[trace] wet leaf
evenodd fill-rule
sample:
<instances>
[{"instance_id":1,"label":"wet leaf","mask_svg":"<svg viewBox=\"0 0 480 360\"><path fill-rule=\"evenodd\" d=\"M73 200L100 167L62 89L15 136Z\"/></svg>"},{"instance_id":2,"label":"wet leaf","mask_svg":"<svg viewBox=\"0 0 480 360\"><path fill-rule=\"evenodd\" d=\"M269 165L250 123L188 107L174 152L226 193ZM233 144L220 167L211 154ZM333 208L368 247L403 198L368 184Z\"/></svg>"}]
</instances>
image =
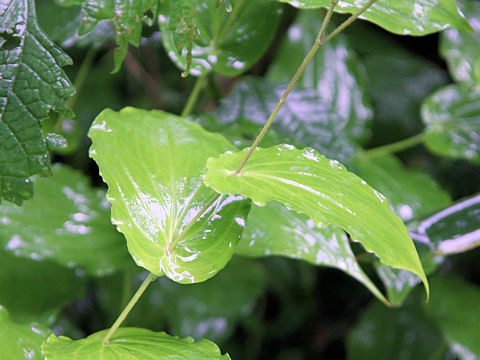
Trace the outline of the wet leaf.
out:
<instances>
[{"instance_id":1,"label":"wet leaf","mask_svg":"<svg viewBox=\"0 0 480 360\"><path fill-rule=\"evenodd\" d=\"M37 24L34 0L13 0L0 2L0 91L0 197L20 205L24 200L33 197L33 186L29 177L35 174L50 175L50 160L46 140L42 137L40 121L48 117L50 111L68 113L65 103L66 99L74 94L74 89L61 67L71 64L71 59L47 37Z\"/></svg>"},{"instance_id":2,"label":"wet leaf","mask_svg":"<svg viewBox=\"0 0 480 360\"><path fill-rule=\"evenodd\" d=\"M40 348L42 343L47 337L50 331L41 325L36 323L28 324L18 324L10 320L8 312L4 307L0 305L0 336L2 340L0 343L0 353L2 356L2 360L18 360L22 359L43 360Z\"/></svg>"},{"instance_id":3,"label":"wet leaf","mask_svg":"<svg viewBox=\"0 0 480 360\"><path fill-rule=\"evenodd\" d=\"M249 214L247 224L241 239L236 248L236 253L243 256L254 257L260 257L276 255L281 255L292 258L304 260L315 265L334 267L343 271L356 279L366 286L370 291L382 301L387 303L386 299L360 267L350 247L348 238L343 230L332 225L321 228L315 227L313 221L306 216L289 210L278 203L273 202L262 207L253 205Z\"/></svg>"},{"instance_id":4,"label":"wet leaf","mask_svg":"<svg viewBox=\"0 0 480 360\"><path fill-rule=\"evenodd\" d=\"M212 71L227 76L234 76L242 73L249 69L264 53L272 40L280 18L279 6L274 2L266 0L249 1L239 0L232 0L230 4L225 3L217 4L217 0L184 0L181 5L174 2L163 2L159 19L163 43L172 61L183 70L191 69L190 73L196 76ZM179 12L179 8L185 11Z\"/></svg>"},{"instance_id":5,"label":"wet leaf","mask_svg":"<svg viewBox=\"0 0 480 360\"><path fill-rule=\"evenodd\" d=\"M440 52L447 62L450 72L456 81L470 81L474 79L480 84L480 4L475 1L458 0L459 5L469 21L471 26L475 32L468 32L455 29L450 29L441 33Z\"/></svg>"},{"instance_id":6,"label":"wet leaf","mask_svg":"<svg viewBox=\"0 0 480 360\"><path fill-rule=\"evenodd\" d=\"M372 109L367 98L365 88L367 83L365 69L362 63L348 43L345 37L340 35L323 45L306 68L304 73L297 83L298 87L317 90L320 102L325 106L324 112L332 119L331 121L339 126L346 124L346 129L342 130L348 134L348 138L362 144L369 136L368 124L372 117ZM321 13L315 10L311 11L303 10L289 29L286 37L275 56L275 60L269 68L268 78L279 83L288 83L302 61L304 56L314 43L321 23Z\"/></svg>"},{"instance_id":7,"label":"wet leaf","mask_svg":"<svg viewBox=\"0 0 480 360\"><path fill-rule=\"evenodd\" d=\"M422 106L421 112L423 120L426 126L425 138L424 142L431 151L439 155L456 158L463 158L476 163L480 164L480 89L470 84L454 84L442 88L427 98Z\"/></svg>"},{"instance_id":8,"label":"wet leaf","mask_svg":"<svg viewBox=\"0 0 480 360\"><path fill-rule=\"evenodd\" d=\"M50 178L36 178L37 186L35 199L26 203L20 208L10 203L0 206L0 244L7 251L19 256L27 257L36 260L51 259L63 265L70 267L80 267L87 273L93 275L102 275L127 267L131 263L122 238L115 230L109 222L109 205L105 200L105 192L101 190L94 190L89 186L87 178L79 172L64 166L56 165L53 169L54 176Z\"/></svg>"},{"instance_id":9,"label":"wet leaf","mask_svg":"<svg viewBox=\"0 0 480 360\"><path fill-rule=\"evenodd\" d=\"M431 301L425 305L425 311L428 317L435 321L443 332L453 351L458 354L461 359L474 359L480 357L480 329L478 325L480 322L480 313L478 304L480 303L480 288L461 279L452 277L444 278L432 278L432 292Z\"/></svg>"},{"instance_id":10,"label":"wet leaf","mask_svg":"<svg viewBox=\"0 0 480 360\"><path fill-rule=\"evenodd\" d=\"M347 231L355 241L361 242L367 251L374 252L385 265L410 271L422 278L428 294L428 283L413 244L402 221L390 211L388 203L384 196L372 188L364 181L349 171L336 160L329 160L310 148L299 150L290 145L281 145L264 149L256 149L239 176L233 174L249 149L234 153L227 153L217 158L210 158L207 164L208 169L204 177L204 182L220 193L241 194L250 198L257 204L265 204L272 201L281 202L290 209L309 215L317 226L336 225Z\"/></svg>"},{"instance_id":11,"label":"wet leaf","mask_svg":"<svg viewBox=\"0 0 480 360\"><path fill-rule=\"evenodd\" d=\"M453 205L438 212L421 221L411 234L413 238L420 242L424 243L431 247L437 254L447 255L467 251L472 249L480 245L480 193L472 197L461 200Z\"/></svg>"},{"instance_id":12,"label":"wet leaf","mask_svg":"<svg viewBox=\"0 0 480 360\"><path fill-rule=\"evenodd\" d=\"M455 0L383 0L372 5L360 18L368 20L394 33L404 35L423 35L435 32L451 27L466 31L470 30L469 25L462 13L458 9ZM340 0L334 10L343 13L355 13L369 1L367 0ZM300 8L308 8L329 7L331 0L278 0Z\"/></svg>"},{"instance_id":13,"label":"wet leaf","mask_svg":"<svg viewBox=\"0 0 480 360\"><path fill-rule=\"evenodd\" d=\"M99 166L103 179L109 186L107 196L112 205L112 221L125 236L129 250L137 264L157 275L164 274L175 281L184 283L201 282L213 276L226 265L233 255L235 245L240 237L249 208L249 201L239 196L223 196L216 200L190 228L186 227L216 194L202 183L201 177L206 168L206 160L234 147L220 135L209 133L196 124L164 112L126 108L118 113L110 110L103 111L93 123L89 135L93 142L90 153Z\"/></svg>"},{"instance_id":14,"label":"wet leaf","mask_svg":"<svg viewBox=\"0 0 480 360\"><path fill-rule=\"evenodd\" d=\"M107 330L95 333L84 339L74 341L66 337L57 337L52 334L42 346L42 351L45 356L45 360L83 360L87 359L96 360L115 360L128 359L132 360L155 359L164 359L173 358L181 360L230 360L228 354L222 355L220 349L213 343L207 340L203 340L196 342L191 338L180 339L161 332L154 332L146 329L134 328L119 328L104 346L101 341L106 334Z\"/></svg>"}]
</instances>

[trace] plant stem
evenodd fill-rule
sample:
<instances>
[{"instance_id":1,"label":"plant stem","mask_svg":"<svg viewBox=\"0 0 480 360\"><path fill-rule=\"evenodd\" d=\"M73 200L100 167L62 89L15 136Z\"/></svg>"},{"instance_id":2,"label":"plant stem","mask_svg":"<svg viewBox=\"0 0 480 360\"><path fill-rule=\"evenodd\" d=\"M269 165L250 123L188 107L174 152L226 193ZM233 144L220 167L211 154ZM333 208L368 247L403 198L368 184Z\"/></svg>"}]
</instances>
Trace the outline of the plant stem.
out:
<instances>
[{"instance_id":1,"label":"plant stem","mask_svg":"<svg viewBox=\"0 0 480 360\"><path fill-rule=\"evenodd\" d=\"M187 117L191 112L198 98L200 92L204 84L206 76L206 72L199 77L197 79L191 93L183 110L181 114L181 117Z\"/></svg>"},{"instance_id":2,"label":"plant stem","mask_svg":"<svg viewBox=\"0 0 480 360\"><path fill-rule=\"evenodd\" d=\"M153 274L151 272L143 282L137 291L111 327L102 341L102 345L106 344L125 319L131 310L152 281L156 279L156 276Z\"/></svg>"},{"instance_id":3,"label":"plant stem","mask_svg":"<svg viewBox=\"0 0 480 360\"><path fill-rule=\"evenodd\" d=\"M375 157L387 154L398 152L405 150L419 144L423 142L424 138L424 134L420 133L412 137L393 143L371 149L365 151L358 156Z\"/></svg>"},{"instance_id":4,"label":"plant stem","mask_svg":"<svg viewBox=\"0 0 480 360\"><path fill-rule=\"evenodd\" d=\"M338 0L333 0L324 19L320 30L317 36L314 44L307 54L288 85L287 88L278 102L272 113L242 161L236 170L235 175L239 174L246 163L269 129L279 111L285 102L288 96L305 69L321 45L319 43L323 36L333 13L334 8L338 2Z\"/></svg>"}]
</instances>

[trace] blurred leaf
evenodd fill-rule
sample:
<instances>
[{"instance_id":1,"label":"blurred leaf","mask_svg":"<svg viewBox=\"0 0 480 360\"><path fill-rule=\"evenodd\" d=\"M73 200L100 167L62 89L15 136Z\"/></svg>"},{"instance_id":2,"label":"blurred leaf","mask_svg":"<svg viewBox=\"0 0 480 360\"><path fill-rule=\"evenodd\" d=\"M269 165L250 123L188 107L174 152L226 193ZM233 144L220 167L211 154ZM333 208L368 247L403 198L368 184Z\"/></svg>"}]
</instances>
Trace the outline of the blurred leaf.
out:
<instances>
[{"instance_id":1,"label":"blurred leaf","mask_svg":"<svg viewBox=\"0 0 480 360\"><path fill-rule=\"evenodd\" d=\"M451 201L450 195L438 185L435 180L430 177L427 172L421 169L406 169L399 159L393 155L386 155L375 157L374 158L360 155L353 160L353 167L356 173L387 198L393 211L404 221L406 221L424 216L434 211L449 205Z\"/></svg>"},{"instance_id":2,"label":"blurred leaf","mask_svg":"<svg viewBox=\"0 0 480 360\"><path fill-rule=\"evenodd\" d=\"M324 111L331 120L339 126L347 125L344 130L348 135L349 139L362 143L369 137L367 125L373 114L365 92L366 80L366 74L365 69L354 51L343 36L338 36L321 47L297 83L297 86L309 89L316 89L319 97L318 101L325 105ZM321 23L321 13L317 11L309 11L305 10L300 12L297 19L290 27L287 34L278 51L272 64L269 68L268 78L279 83L288 83L302 61L304 56L310 49L314 43Z\"/></svg>"},{"instance_id":3,"label":"blurred leaf","mask_svg":"<svg viewBox=\"0 0 480 360\"><path fill-rule=\"evenodd\" d=\"M48 117L51 111L67 112L65 102L75 91L61 67L71 64L71 59L47 37L37 24L34 0L12 0L0 2L0 163L0 197L20 205L23 201L33 196L33 186L29 177L35 174L50 175L50 161L46 142L41 133L40 121Z\"/></svg>"},{"instance_id":4,"label":"blurred leaf","mask_svg":"<svg viewBox=\"0 0 480 360\"><path fill-rule=\"evenodd\" d=\"M166 1L162 3L161 14L159 19L163 43L172 61L183 70L191 69L191 73L196 76L212 71L225 76L233 76L241 74L247 70L264 54L273 38L280 18L279 6L272 1L266 0L247 1L243 0L232 0L230 4L217 4L217 0L187 0L178 5L176 1ZM181 14L177 11L180 7L184 10Z\"/></svg>"},{"instance_id":5,"label":"blurred leaf","mask_svg":"<svg viewBox=\"0 0 480 360\"><path fill-rule=\"evenodd\" d=\"M95 190L90 187L87 178L79 172L64 166L56 165L53 169L54 176L50 178L36 178L37 186L35 199L26 203L20 208L14 205L1 205L0 210L0 243L6 251L12 252L17 256L27 257L35 260L50 259L69 267L81 267L87 274L100 276L124 268L130 264L130 260L121 236L114 230L109 221L110 208L105 199L105 192L101 190Z\"/></svg>"},{"instance_id":6,"label":"blurred leaf","mask_svg":"<svg viewBox=\"0 0 480 360\"><path fill-rule=\"evenodd\" d=\"M426 99L422 106L421 112L423 120L426 126L425 143L430 150L435 153L441 155L456 158L463 158L476 163L480 164L480 89L470 84L454 84L442 88L434 93Z\"/></svg>"},{"instance_id":7,"label":"blurred leaf","mask_svg":"<svg viewBox=\"0 0 480 360\"><path fill-rule=\"evenodd\" d=\"M465 31L469 31L470 27L463 15L458 9L455 0L422 0L421 2L413 0L382 0L381 2L375 3L360 17L370 21L378 25L391 32L402 35L423 35L439 31L449 27L454 27ZM355 13L362 7L368 3L368 0L340 0L334 10L343 13ZM331 0L278 0L300 8L308 8L329 7Z\"/></svg>"},{"instance_id":8,"label":"blurred leaf","mask_svg":"<svg viewBox=\"0 0 480 360\"><path fill-rule=\"evenodd\" d=\"M205 339L195 343L192 338L180 338L171 336L163 332L153 332L147 329L133 328L119 328L113 335L107 344L102 344L102 340L108 331L106 330L95 333L84 339L74 341L66 337L57 337L52 334L42 346L42 351L45 356L45 360L116 360L125 359L134 360L175 358L181 360L230 360L228 354L222 355L217 345Z\"/></svg>"},{"instance_id":9,"label":"blurred leaf","mask_svg":"<svg viewBox=\"0 0 480 360\"><path fill-rule=\"evenodd\" d=\"M249 214L246 228L236 249L237 254L250 257L259 257L275 255L280 255L303 260L315 265L328 266L338 268L362 283L376 296L382 301L387 303L386 299L360 267L351 249L347 236L343 230L331 225L321 228L315 227L313 221L306 216L289 210L275 201L265 206L253 206Z\"/></svg>"},{"instance_id":10,"label":"blurred leaf","mask_svg":"<svg viewBox=\"0 0 480 360\"><path fill-rule=\"evenodd\" d=\"M453 350L462 359L477 359L480 355L480 327L477 325L480 324L480 288L461 279L452 277L444 278L437 277L431 280L432 288L432 294L430 302L424 305L427 316L437 323Z\"/></svg>"},{"instance_id":11,"label":"blurred leaf","mask_svg":"<svg viewBox=\"0 0 480 360\"><path fill-rule=\"evenodd\" d=\"M42 343L47 337L50 332L44 327L36 323L19 325L13 322L9 319L9 315L6 309L0 305L0 338L2 339L0 342L0 353L2 357L2 360L18 360L22 359L43 360L40 348Z\"/></svg>"},{"instance_id":12,"label":"blurred leaf","mask_svg":"<svg viewBox=\"0 0 480 360\"><path fill-rule=\"evenodd\" d=\"M440 52L447 62L453 78L457 81L470 81L474 79L480 84L480 5L477 1L459 0L458 2L461 9L469 21L471 26L475 32L468 32L455 29L450 29L441 33Z\"/></svg>"},{"instance_id":13,"label":"blurred leaf","mask_svg":"<svg viewBox=\"0 0 480 360\"><path fill-rule=\"evenodd\" d=\"M424 283L428 295L428 284L417 253L405 227L401 220L391 212L385 197L371 187L364 181L349 171L336 160L329 160L312 149L299 150L290 145L281 145L263 149L256 149L238 177L234 174L235 170L245 156L248 149L234 153L228 153L216 158L210 158L207 163L208 169L203 178L204 182L219 192L241 194L250 198L257 204L265 204L272 201L279 201L288 208L310 216L317 227L332 224L341 227L350 234L353 240L361 242L367 251L375 253L385 265L410 271L418 275Z\"/></svg>"},{"instance_id":14,"label":"blurred leaf","mask_svg":"<svg viewBox=\"0 0 480 360\"><path fill-rule=\"evenodd\" d=\"M85 281L75 275L74 271L58 265L51 261L38 261L14 256L0 249L0 304L8 308L11 316L18 320L46 318L59 310L64 305L73 300L81 297L85 289Z\"/></svg>"},{"instance_id":15,"label":"blurred leaf","mask_svg":"<svg viewBox=\"0 0 480 360\"><path fill-rule=\"evenodd\" d=\"M191 227L186 227L200 212L216 194L202 183L201 177L206 168L206 159L234 148L227 140L218 134L209 133L196 124L166 112L148 111L132 108L126 108L118 112L106 109L96 119L88 133L93 143L89 153L99 165L102 177L109 186L107 196L112 205L112 221L126 237L129 250L136 263L157 275L166 275L174 281L185 283L201 282L213 276L226 265L233 255L235 246L242 233L249 207L249 201L239 196L224 196L217 199Z\"/></svg>"},{"instance_id":16,"label":"blurred leaf","mask_svg":"<svg viewBox=\"0 0 480 360\"><path fill-rule=\"evenodd\" d=\"M430 246L438 254L447 255L467 251L472 249L480 245L480 193L472 197L461 200L455 204L421 221L411 235L415 239Z\"/></svg>"}]
</instances>

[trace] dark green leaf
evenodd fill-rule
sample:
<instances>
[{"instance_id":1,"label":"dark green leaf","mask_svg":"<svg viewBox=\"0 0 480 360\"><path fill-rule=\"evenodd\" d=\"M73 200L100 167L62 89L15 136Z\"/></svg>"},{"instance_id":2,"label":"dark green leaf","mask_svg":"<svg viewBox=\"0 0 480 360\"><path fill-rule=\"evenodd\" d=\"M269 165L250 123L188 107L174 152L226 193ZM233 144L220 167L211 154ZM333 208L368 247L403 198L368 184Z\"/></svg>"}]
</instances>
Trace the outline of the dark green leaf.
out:
<instances>
[{"instance_id":1,"label":"dark green leaf","mask_svg":"<svg viewBox=\"0 0 480 360\"><path fill-rule=\"evenodd\" d=\"M454 27L462 30L469 31L470 27L463 15L458 9L455 0L383 0L373 4L361 17L370 21L382 27L387 30L397 34L408 35L423 35L439 31L449 27ZM340 0L336 6L335 11L346 13L355 13L369 1L367 0ZM332 0L278 0L302 8L308 8L329 7Z\"/></svg>"},{"instance_id":2,"label":"dark green leaf","mask_svg":"<svg viewBox=\"0 0 480 360\"><path fill-rule=\"evenodd\" d=\"M50 175L50 161L46 142L41 133L40 121L47 118L51 110L67 113L64 101L75 92L61 67L71 64L71 59L50 41L37 24L34 0L1 0L0 5L0 166L0 197L20 205L24 200L32 197L33 189L29 177L35 174Z\"/></svg>"},{"instance_id":3,"label":"dark green leaf","mask_svg":"<svg viewBox=\"0 0 480 360\"><path fill-rule=\"evenodd\" d=\"M108 330L95 333L84 339L74 341L66 337L57 337L52 334L42 346L42 351L45 356L45 360L122 360L126 359L133 360L158 359L201 360L230 360L228 354L222 355L220 349L213 343L207 340L202 340L195 343L191 337L182 339L166 334L138 328L119 328L107 344L103 345L102 340Z\"/></svg>"},{"instance_id":4,"label":"dark green leaf","mask_svg":"<svg viewBox=\"0 0 480 360\"><path fill-rule=\"evenodd\" d=\"M424 122L427 127L425 135L425 143L431 151L440 155L456 158L463 158L476 163L480 163L480 89L470 84L454 84L442 88L427 98L422 106L421 114Z\"/></svg>"},{"instance_id":5,"label":"dark green leaf","mask_svg":"<svg viewBox=\"0 0 480 360\"><path fill-rule=\"evenodd\" d=\"M109 186L108 198L112 205L112 221L127 239L129 251L137 263L157 275L166 275L174 281L185 283L200 282L213 276L228 263L243 229L249 208L249 201L239 196L222 196L211 205L191 228L186 227L216 194L202 183L201 177L206 168L206 159L234 148L226 139L217 134L208 133L197 124L164 112L127 108L117 113L110 110L103 111L93 123L89 135L93 142L90 154L98 164L103 178Z\"/></svg>"},{"instance_id":6,"label":"dark green leaf","mask_svg":"<svg viewBox=\"0 0 480 360\"><path fill-rule=\"evenodd\" d=\"M198 76L210 71L229 76L238 75L249 69L265 52L273 38L280 16L279 6L272 1L264 0L249 1L241 0L232 0L230 4L217 4L217 0L187 0L178 5L176 1L164 1L161 8L160 23L163 43L170 57L178 67L184 70L191 68L191 74Z\"/></svg>"},{"instance_id":7,"label":"dark green leaf","mask_svg":"<svg viewBox=\"0 0 480 360\"><path fill-rule=\"evenodd\" d=\"M0 243L4 248L18 256L28 257L35 260L52 259L63 265L70 267L82 267L88 274L97 275L103 275L126 267L131 262L122 239L109 222L109 206L105 199L105 192L101 190L94 190L89 186L87 178L79 172L64 166L57 165L53 169L54 176L50 178L36 178L37 185L36 198L20 208L14 205L5 204L0 207L0 222L4 225L0 227Z\"/></svg>"},{"instance_id":8,"label":"dark green leaf","mask_svg":"<svg viewBox=\"0 0 480 360\"><path fill-rule=\"evenodd\" d=\"M235 170L246 154L247 149L234 153L227 153L217 158L210 158L207 164L208 169L204 177L204 182L220 193L241 194L250 198L256 203L263 204L273 201L281 202L290 209L303 213L311 217L315 225L320 226L331 224L339 226L347 231L355 241L361 242L367 251L374 252L385 265L410 271L422 278L428 294L428 284L417 253L405 227L401 220L390 211L388 202L382 194L368 186L366 182L350 172L336 160L329 160L310 148L299 150L290 145L280 145L265 149L256 149L240 174L235 176Z\"/></svg>"}]
</instances>

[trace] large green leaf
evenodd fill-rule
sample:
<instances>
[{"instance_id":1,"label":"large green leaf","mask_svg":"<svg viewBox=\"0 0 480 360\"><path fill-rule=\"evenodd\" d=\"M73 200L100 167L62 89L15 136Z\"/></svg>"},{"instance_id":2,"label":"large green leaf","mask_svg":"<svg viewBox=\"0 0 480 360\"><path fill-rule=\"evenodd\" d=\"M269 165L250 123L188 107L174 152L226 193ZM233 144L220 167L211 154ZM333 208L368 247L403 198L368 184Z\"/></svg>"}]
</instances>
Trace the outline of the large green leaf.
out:
<instances>
[{"instance_id":1,"label":"large green leaf","mask_svg":"<svg viewBox=\"0 0 480 360\"><path fill-rule=\"evenodd\" d=\"M44 327L36 323L20 325L10 320L8 312L4 307L0 305L0 337L3 341L0 341L0 353L2 360L18 360L22 359L43 360L40 348L42 343L47 337L50 332Z\"/></svg>"},{"instance_id":2,"label":"large green leaf","mask_svg":"<svg viewBox=\"0 0 480 360\"><path fill-rule=\"evenodd\" d=\"M109 221L109 205L105 200L105 192L101 190L95 190L90 187L88 178L79 172L64 166L57 165L53 169L54 176L50 178L37 178L37 194L35 199L26 203L20 208L12 204L7 204L0 206L0 239L0 244L8 251L12 252L16 255L30 258L35 260L52 259L63 265L70 267L80 267L89 274L96 275L103 275L126 267L131 262L121 237L115 230Z\"/></svg>"},{"instance_id":3,"label":"large green leaf","mask_svg":"<svg viewBox=\"0 0 480 360\"><path fill-rule=\"evenodd\" d=\"M317 90L320 102L324 105L323 111L335 127L344 127L349 139L362 142L368 138L369 132L367 124L372 117L372 110L366 96L366 75L364 66L344 37L340 35L323 45L312 60L297 83L299 87ZM320 25L321 16L320 12L315 10L311 11L304 10L290 27L286 37L275 56L275 60L269 68L268 78L278 83L288 83L302 61L304 56L310 49L316 38ZM338 135L337 128L331 129Z\"/></svg>"},{"instance_id":4,"label":"large green leaf","mask_svg":"<svg viewBox=\"0 0 480 360\"><path fill-rule=\"evenodd\" d=\"M450 29L442 33L440 45L440 52L447 62L450 72L456 81L470 81L473 79L480 83L480 5L477 1L459 0L459 5L463 12L466 16L475 32L468 32L455 29Z\"/></svg>"},{"instance_id":5,"label":"large green leaf","mask_svg":"<svg viewBox=\"0 0 480 360\"><path fill-rule=\"evenodd\" d=\"M40 121L48 117L50 111L68 112L64 101L74 93L74 89L60 67L71 64L71 59L61 50L50 41L37 24L34 0L0 0L0 169L0 197L20 205L24 200L32 197L33 186L29 177L35 174L50 175L50 161L48 153L47 140L42 137Z\"/></svg>"},{"instance_id":6,"label":"large green leaf","mask_svg":"<svg viewBox=\"0 0 480 360\"><path fill-rule=\"evenodd\" d=\"M57 337L52 334L42 346L42 351L46 360L122 360L127 359L131 360L162 359L197 360L226 360L231 358L227 354L222 355L220 349L213 343L207 340L202 340L195 343L191 337L182 339L166 334L138 328L121 328L116 331L107 344L103 345L102 340L108 330L95 333L84 339L74 341L66 337Z\"/></svg>"},{"instance_id":7,"label":"large green leaf","mask_svg":"<svg viewBox=\"0 0 480 360\"><path fill-rule=\"evenodd\" d=\"M480 357L480 327L477 325L480 324L480 289L476 286L465 281L460 278L435 278L431 280L432 288L432 292L431 301L425 305L425 311L428 316L437 323L443 332L446 339L450 344L453 351L458 353L460 359L476 359Z\"/></svg>"},{"instance_id":8,"label":"large green leaf","mask_svg":"<svg viewBox=\"0 0 480 360\"><path fill-rule=\"evenodd\" d=\"M383 195L369 186L366 182L347 170L336 160L329 160L311 148L300 150L290 145L281 145L264 149L256 149L240 174L235 176L235 170L246 154L247 149L234 153L227 153L217 158L210 158L207 164L208 169L204 177L204 182L220 193L241 194L250 198L258 204L265 204L272 201L279 201L291 209L308 215L318 227L330 224L339 226L347 231L355 241L361 242L367 251L374 252L385 265L410 271L422 278L428 294L428 284L415 248L402 221L390 211L388 202Z\"/></svg>"},{"instance_id":9,"label":"large green leaf","mask_svg":"<svg viewBox=\"0 0 480 360\"><path fill-rule=\"evenodd\" d=\"M439 31L449 27L454 27L462 30L469 31L470 27L463 15L458 9L455 0L382 0L373 4L361 17L374 23L393 33L405 35L423 35ZM367 0L340 0L336 6L335 11L346 13L355 13L369 1ZM288 3L296 7L306 8L330 7L331 0L279 0L279 1Z\"/></svg>"},{"instance_id":10,"label":"large green leaf","mask_svg":"<svg viewBox=\"0 0 480 360\"><path fill-rule=\"evenodd\" d=\"M442 88L427 98L422 106L421 112L423 120L426 126L425 143L431 151L440 155L456 158L463 158L480 164L480 89L472 84L454 84Z\"/></svg>"},{"instance_id":11,"label":"large green leaf","mask_svg":"<svg viewBox=\"0 0 480 360\"><path fill-rule=\"evenodd\" d=\"M411 233L412 238L431 247L433 251L439 254L445 255L457 253L472 249L480 245L480 193L472 197L461 200L451 206L440 211L421 221L415 229Z\"/></svg>"},{"instance_id":12,"label":"large green leaf","mask_svg":"<svg viewBox=\"0 0 480 360\"><path fill-rule=\"evenodd\" d=\"M191 73L196 76L211 71L228 76L237 75L247 70L264 54L273 38L280 16L279 6L270 0L247 1L243 0L232 0L230 4L223 3L216 0L187 0L181 6L175 2L166 1L162 3L159 20L163 43L171 59L183 70L187 69L191 65ZM179 16L179 10L183 10Z\"/></svg>"},{"instance_id":13,"label":"large green leaf","mask_svg":"<svg viewBox=\"0 0 480 360\"><path fill-rule=\"evenodd\" d=\"M315 265L335 267L345 272L362 283L376 296L382 301L387 303L386 299L360 267L350 247L348 238L343 230L332 225L321 228L315 227L313 221L306 216L289 210L278 203L272 202L265 206L253 206L249 214L246 228L236 249L237 254L250 257L259 257L275 255L280 255L303 260Z\"/></svg>"},{"instance_id":14,"label":"large green leaf","mask_svg":"<svg viewBox=\"0 0 480 360\"><path fill-rule=\"evenodd\" d=\"M157 275L165 274L174 281L185 283L200 282L213 276L228 263L243 229L249 208L249 201L239 196L223 196L217 199L190 228L185 228L216 194L202 183L201 177L206 168L206 159L234 148L231 144L220 135L209 133L196 124L179 117L163 112L126 108L118 113L110 110L103 111L93 123L89 135L93 142L90 153L99 166L103 178L109 187L107 196L112 205L112 221L125 236L130 253L138 264Z\"/></svg>"}]
</instances>

